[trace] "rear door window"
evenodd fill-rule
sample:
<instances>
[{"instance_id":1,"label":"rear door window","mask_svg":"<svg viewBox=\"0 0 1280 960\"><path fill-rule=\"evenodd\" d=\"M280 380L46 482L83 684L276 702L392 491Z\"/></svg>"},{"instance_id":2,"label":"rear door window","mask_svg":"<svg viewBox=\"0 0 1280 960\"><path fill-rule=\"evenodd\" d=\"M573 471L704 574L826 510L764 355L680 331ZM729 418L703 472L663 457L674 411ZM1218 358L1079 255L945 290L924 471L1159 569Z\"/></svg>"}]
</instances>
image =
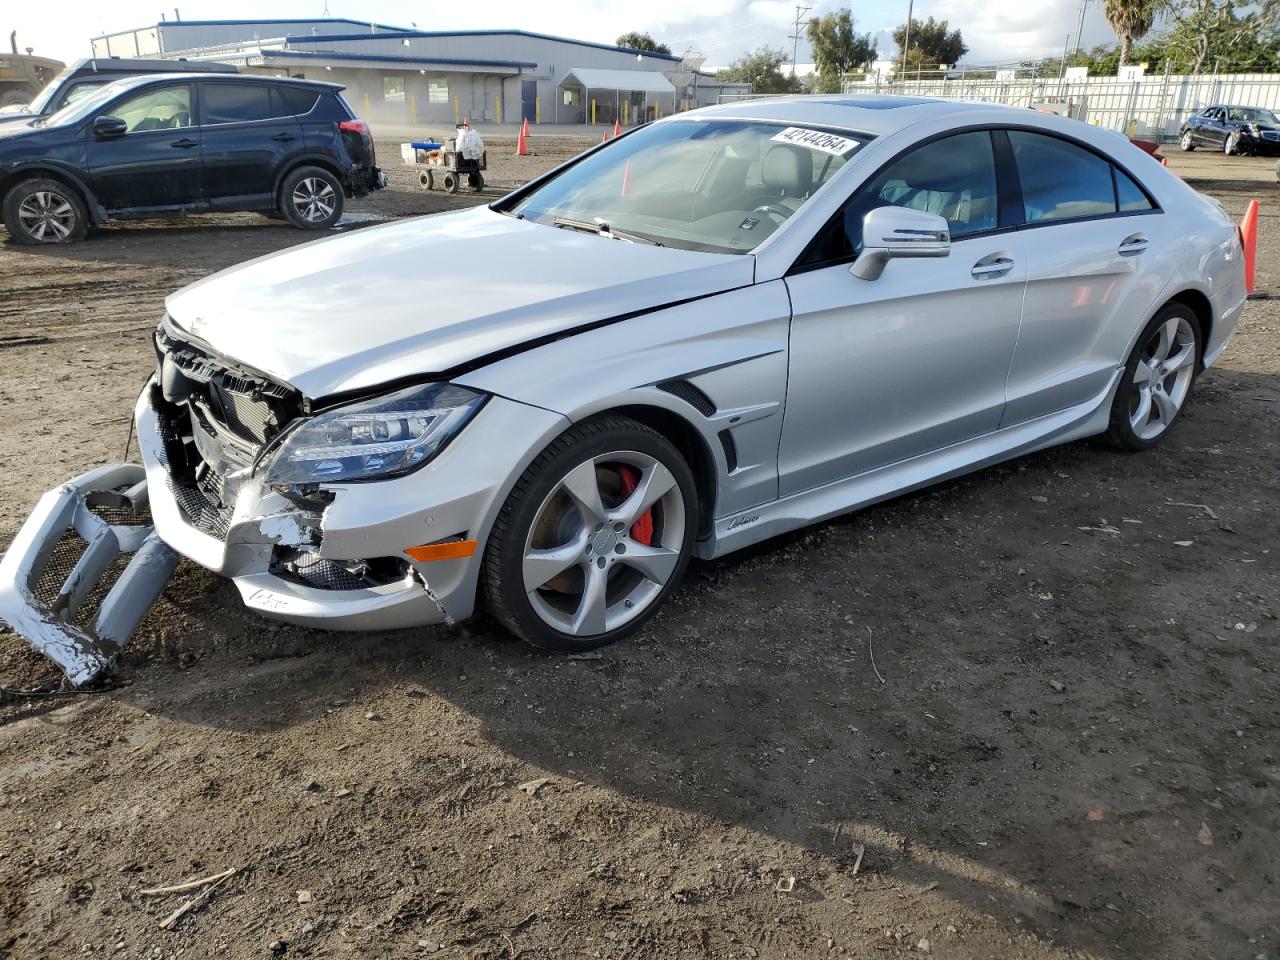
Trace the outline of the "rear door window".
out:
<instances>
[{"instance_id":1,"label":"rear door window","mask_svg":"<svg viewBox=\"0 0 1280 960\"><path fill-rule=\"evenodd\" d=\"M285 103L289 113L296 116L303 116L311 112L320 96L317 91L304 88L292 87L280 87L278 91Z\"/></svg>"},{"instance_id":2,"label":"rear door window","mask_svg":"<svg viewBox=\"0 0 1280 960\"><path fill-rule=\"evenodd\" d=\"M1025 223L1040 223L1102 216L1117 212L1116 195L1110 162L1077 145L1056 137L1012 129L1008 134L1013 151L1022 188Z\"/></svg>"},{"instance_id":3,"label":"rear door window","mask_svg":"<svg viewBox=\"0 0 1280 960\"><path fill-rule=\"evenodd\" d=\"M263 84L219 83L204 83L204 123L210 125L257 121L278 118L285 114L284 102L272 96L273 87Z\"/></svg>"}]
</instances>

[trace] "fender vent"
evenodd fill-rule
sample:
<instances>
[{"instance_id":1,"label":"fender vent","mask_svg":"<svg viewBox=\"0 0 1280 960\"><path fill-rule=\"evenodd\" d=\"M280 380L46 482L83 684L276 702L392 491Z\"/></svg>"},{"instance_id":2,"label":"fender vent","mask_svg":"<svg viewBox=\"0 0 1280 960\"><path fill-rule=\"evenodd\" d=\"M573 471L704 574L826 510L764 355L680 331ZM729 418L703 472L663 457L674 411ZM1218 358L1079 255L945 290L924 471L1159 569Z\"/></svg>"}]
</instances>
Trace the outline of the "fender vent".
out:
<instances>
[{"instance_id":1,"label":"fender vent","mask_svg":"<svg viewBox=\"0 0 1280 960\"><path fill-rule=\"evenodd\" d=\"M698 387L685 380L669 380L657 384L657 388L684 401L694 408L705 417L711 417L716 411L716 407L712 400Z\"/></svg>"},{"instance_id":2,"label":"fender vent","mask_svg":"<svg viewBox=\"0 0 1280 960\"><path fill-rule=\"evenodd\" d=\"M732 473L737 467L738 457L735 442L730 431L726 429L719 432L718 437L722 446L726 461L727 469L727 473Z\"/></svg>"}]
</instances>

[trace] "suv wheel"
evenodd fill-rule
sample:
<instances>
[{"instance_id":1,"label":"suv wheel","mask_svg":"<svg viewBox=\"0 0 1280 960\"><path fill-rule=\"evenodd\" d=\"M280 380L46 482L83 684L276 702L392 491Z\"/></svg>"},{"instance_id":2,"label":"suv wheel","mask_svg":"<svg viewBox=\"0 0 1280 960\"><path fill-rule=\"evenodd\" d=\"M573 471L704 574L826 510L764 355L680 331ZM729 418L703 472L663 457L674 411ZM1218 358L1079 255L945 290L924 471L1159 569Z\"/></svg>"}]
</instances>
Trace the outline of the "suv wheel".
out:
<instances>
[{"instance_id":1,"label":"suv wheel","mask_svg":"<svg viewBox=\"0 0 1280 960\"><path fill-rule=\"evenodd\" d=\"M571 427L544 450L519 480L503 506L491 532L484 559L484 593L490 613L513 634L542 649L564 651L591 649L629 636L659 608L681 576L690 557L696 531L697 497L693 474L676 448L657 432L627 417L601 416Z\"/></svg>"},{"instance_id":2,"label":"suv wheel","mask_svg":"<svg viewBox=\"0 0 1280 960\"><path fill-rule=\"evenodd\" d=\"M84 238L88 230L88 214L84 203L73 189L60 182L47 179L33 179L20 183L9 191L3 201L3 220L15 242L30 245L76 242Z\"/></svg>"},{"instance_id":3,"label":"suv wheel","mask_svg":"<svg viewBox=\"0 0 1280 960\"><path fill-rule=\"evenodd\" d=\"M285 179L281 187L279 202L281 211L294 226L301 229L316 230L326 229L334 225L341 217L344 201L342 186L333 174L321 167L305 166L292 171Z\"/></svg>"}]
</instances>

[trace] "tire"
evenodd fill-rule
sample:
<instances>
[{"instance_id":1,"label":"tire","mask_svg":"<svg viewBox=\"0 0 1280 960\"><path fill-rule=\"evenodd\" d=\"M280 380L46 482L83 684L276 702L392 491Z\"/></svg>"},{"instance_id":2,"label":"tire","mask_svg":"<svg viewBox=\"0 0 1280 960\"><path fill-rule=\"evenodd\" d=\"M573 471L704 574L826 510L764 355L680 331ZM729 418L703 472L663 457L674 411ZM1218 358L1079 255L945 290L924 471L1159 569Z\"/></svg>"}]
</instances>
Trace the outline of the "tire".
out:
<instances>
[{"instance_id":1,"label":"tire","mask_svg":"<svg viewBox=\"0 0 1280 960\"><path fill-rule=\"evenodd\" d=\"M1188 129L1183 131L1179 143L1181 150L1185 152L1195 151L1196 147L1192 131Z\"/></svg>"},{"instance_id":2,"label":"tire","mask_svg":"<svg viewBox=\"0 0 1280 960\"><path fill-rule=\"evenodd\" d=\"M1240 136L1237 131L1233 131L1224 138L1223 147L1223 152L1225 156L1234 156L1239 154L1239 144Z\"/></svg>"},{"instance_id":3,"label":"tire","mask_svg":"<svg viewBox=\"0 0 1280 960\"><path fill-rule=\"evenodd\" d=\"M280 210L293 226L306 230L320 230L327 229L337 223L343 213L344 199L343 188L336 176L324 168L313 166L302 166L290 172L282 182L278 201Z\"/></svg>"},{"instance_id":4,"label":"tire","mask_svg":"<svg viewBox=\"0 0 1280 960\"><path fill-rule=\"evenodd\" d=\"M419 179L420 185L424 190L431 191L434 187L434 176L431 170L420 171Z\"/></svg>"},{"instance_id":5,"label":"tire","mask_svg":"<svg viewBox=\"0 0 1280 960\"><path fill-rule=\"evenodd\" d=\"M1198 318L1190 308L1180 303L1171 303L1162 308L1145 327L1128 359L1112 405L1109 427L1104 438L1112 445L1122 450L1139 451L1151 448L1168 432L1186 406L1194 385L1202 352L1202 335Z\"/></svg>"},{"instance_id":6,"label":"tire","mask_svg":"<svg viewBox=\"0 0 1280 960\"><path fill-rule=\"evenodd\" d=\"M485 182L483 176L477 172L473 172L468 175L468 185L474 192L479 193L484 189Z\"/></svg>"},{"instance_id":7,"label":"tire","mask_svg":"<svg viewBox=\"0 0 1280 960\"><path fill-rule=\"evenodd\" d=\"M445 173L442 179L442 185L445 191L451 194L455 194L458 189L459 179L457 173L451 171Z\"/></svg>"},{"instance_id":8,"label":"tire","mask_svg":"<svg viewBox=\"0 0 1280 960\"><path fill-rule=\"evenodd\" d=\"M626 417L606 415L578 423L559 436L534 460L508 496L491 531L484 556L482 596L490 613L511 633L537 647L551 651L579 651L606 645L633 634L658 610L683 575L694 544L698 511L694 474L677 449L658 432ZM641 513L634 508L650 503ZM630 514L619 513L630 504Z\"/></svg>"},{"instance_id":9,"label":"tire","mask_svg":"<svg viewBox=\"0 0 1280 960\"><path fill-rule=\"evenodd\" d=\"M36 178L20 182L9 190L3 201L3 220L14 242L25 245L38 245L76 242L85 238L89 225L89 218L86 206L76 191L62 182L49 179Z\"/></svg>"}]
</instances>

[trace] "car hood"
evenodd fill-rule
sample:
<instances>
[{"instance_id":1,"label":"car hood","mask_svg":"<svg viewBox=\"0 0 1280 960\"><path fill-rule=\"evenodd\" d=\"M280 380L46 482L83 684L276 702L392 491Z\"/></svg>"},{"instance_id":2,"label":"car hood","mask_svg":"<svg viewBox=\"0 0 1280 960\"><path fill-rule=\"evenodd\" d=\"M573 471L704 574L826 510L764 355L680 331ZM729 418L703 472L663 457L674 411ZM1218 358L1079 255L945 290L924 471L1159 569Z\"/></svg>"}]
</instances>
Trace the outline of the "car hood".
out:
<instances>
[{"instance_id":1,"label":"car hood","mask_svg":"<svg viewBox=\"0 0 1280 960\"><path fill-rule=\"evenodd\" d=\"M211 276L171 295L165 303L172 322L219 354L294 386L311 399L374 387L408 377L441 373L486 356L602 321L750 284L754 278L754 258L749 255L723 255L636 244L524 221L482 207L367 228L260 258Z\"/></svg>"}]
</instances>

